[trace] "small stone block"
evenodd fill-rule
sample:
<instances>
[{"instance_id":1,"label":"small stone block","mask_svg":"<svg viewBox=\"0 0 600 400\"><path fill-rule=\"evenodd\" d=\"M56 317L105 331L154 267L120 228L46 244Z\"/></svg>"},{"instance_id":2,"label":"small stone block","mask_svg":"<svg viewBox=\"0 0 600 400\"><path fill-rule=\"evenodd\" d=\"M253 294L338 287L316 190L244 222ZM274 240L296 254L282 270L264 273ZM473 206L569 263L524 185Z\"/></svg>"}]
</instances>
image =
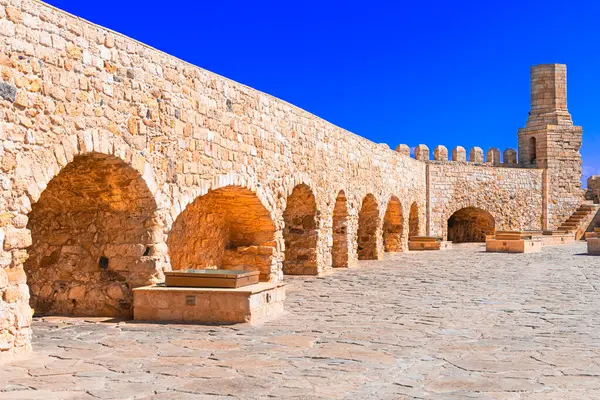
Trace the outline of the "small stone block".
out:
<instances>
[{"instance_id":1,"label":"small stone block","mask_svg":"<svg viewBox=\"0 0 600 400\"><path fill-rule=\"evenodd\" d=\"M542 242L538 240L530 239L504 240L500 239L492 239L486 241L486 252L513 253L530 253L541 252L542 246Z\"/></svg>"},{"instance_id":2,"label":"small stone block","mask_svg":"<svg viewBox=\"0 0 600 400\"><path fill-rule=\"evenodd\" d=\"M600 255L600 238L591 238L587 240L588 254L596 255Z\"/></svg>"},{"instance_id":3,"label":"small stone block","mask_svg":"<svg viewBox=\"0 0 600 400\"><path fill-rule=\"evenodd\" d=\"M155 285L137 288L133 290L134 302L134 320L145 321L186 322L212 324L260 323L274 319L283 313L285 297L285 283L274 283L262 282L254 285L237 288L205 288L167 287L163 285Z\"/></svg>"},{"instance_id":4,"label":"small stone block","mask_svg":"<svg viewBox=\"0 0 600 400\"><path fill-rule=\"evenodd\" d=\"M451 242L442 240L442 238L436 237L418 236L414 236L409 238L408 246L410 251L415 251L438 250L447 250L451 248Z\"/></svg>"}]
</instances>

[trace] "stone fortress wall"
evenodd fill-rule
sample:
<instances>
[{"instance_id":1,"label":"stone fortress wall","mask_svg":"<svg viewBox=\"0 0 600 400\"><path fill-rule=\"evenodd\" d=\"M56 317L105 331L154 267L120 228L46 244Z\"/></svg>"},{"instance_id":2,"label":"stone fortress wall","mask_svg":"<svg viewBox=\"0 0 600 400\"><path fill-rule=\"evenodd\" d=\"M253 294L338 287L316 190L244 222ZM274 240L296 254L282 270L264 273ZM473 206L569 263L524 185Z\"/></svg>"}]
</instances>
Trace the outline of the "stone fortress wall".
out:
<instances>
[{"instance_id":1,"label":"stone fortress wall","mask_svg":"<svg viewBox=\"0 0 600 400\"><path fill-rule=\"evenodd\" d=\"M499 151L489 152L487 163L476 149L468 162L458 148L453 161L442 160L443 148L436 149L436 160L430 160L421 145L412 159L402 146L396 151L353 134L281 100L186 63L140 43L33 0L0 0L0 291L0 355L30 350L31 303L39 314L131 316L131 289L162 280L165 270L185 268L239 268L260 270L262 280L281 281L284 274L320 274L334 267L352 267L358 259L380 259L385 251L405 251L409 235L446 235L447 222L456 210L467 209L455 221L480 220L482 233L493 223L495 229L541 229L548 214L554 220L567 219L571 206L544 210L553 191L544 185L549 173L533 165L517 169L515 151L505 151L505 163L500 165ZM466 230L458 228L451 233L464 239ZM494 218L478 215L482 209Z\"/></svg>"}]
</instances>

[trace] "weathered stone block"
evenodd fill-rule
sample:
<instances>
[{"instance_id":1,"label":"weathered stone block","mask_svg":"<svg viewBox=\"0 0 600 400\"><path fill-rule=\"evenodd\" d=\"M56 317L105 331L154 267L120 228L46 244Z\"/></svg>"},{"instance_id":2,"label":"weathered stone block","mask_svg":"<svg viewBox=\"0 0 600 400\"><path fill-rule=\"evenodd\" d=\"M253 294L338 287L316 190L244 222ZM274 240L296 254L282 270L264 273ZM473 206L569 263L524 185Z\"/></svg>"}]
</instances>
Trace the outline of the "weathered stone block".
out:
<instances>
[{"instance_id":1,"label":"weathered stone block","mask_svg":"<svg viewBox=\"0 0 600 400\"><path fill-rule=\"evenodd\" d=\"M404 156L410 157L410 147L405 144L400 144L396 147L395 151L399 153Z\"/></svg>"},{"instance_id":2,"label":"weathered stone block","mask_svg":"<svg viewBox=\"0 0 600 400\"><path fill-rule=\"evenodd\" d=\"M419 144L415 149L414 156L415 154L415 159L422 161L428 161L430 158L429 148L425 145L423 144Z\"/></svg>"},{"instance_id":3,"label":"weathered stone block","mask_svg":"<svg viewBox=\"0 0 600 400\"><path fill-rule=\"evenodd\" d=\"M8 225L14 217L14 214L9 212L2 212L4 213L0 213L0 227L2 227Z\"/></svg>"},{"instance_id":4,"label":"weathered stone block","mask_svg":"<svg viewBox=\"0 0 600 400\"><path fill-rule=\"evenodd\" d=\"M495 166L497 166L501 164L500 154L500 150L497 148L491 148L487 151L486 156L486 162Z\"/></svg>"},{"instance_id":5,"label":"weathered stone block","mask_svg":"<svg viewBox=\"0 0 600 400\"><path fill-rule=\"evenodd\" d=\"M5 9L6 17L11 21L18 24L21 23L22 19L22 14L20 9L12 7L6 7Z\"/></svg>"},{"instance_id":6,"label":"weathered stone block","mask_svg":"<svg viewBox=\"0 0 600 400\"><path fill-rule=\"evenodd\" d=\"M5 251L9 251L15 249L24 249L28 247L32 244L32 239L30 230L24 229L17 229L10 227L5 229L5 238L3 247Z\"/></svg>"},{"instance_id":7,"label":"weathered stone block","mask_svg":"<svg viewBox=\"0 0 600 400\"><path fill-rule=\"evenodd\" d=\"M442 145L438 145L434 150L434 160L439 161L448 161L448 151L446 147Z\"/></svg>"},{"instance_id":8,"label":"weathered stone block","mask_svg":"<svg viewBox=\"0 0 600 400\"><path fill-rule=\"evenodd\" d=\"M539 240L527 240L529 239L513 240L489 239L486 242L486 251L489 252L512 253L528 253L541 252L542 248L542 242Z\"/></svg>"},{"instance_id":9,"label":"weathered stone block","mask_svg":"<svg viewBox=\"0 0 600 400\"><path fill-rule=\"evenodd\" d=\"M17 267L5 268L4 271L6 272L8 279L9 284L22 284L26 283L27 279L27 278L22 266L15 266Z\"/></svg>"},{"instance_id":10,"label":"weathered stone block","mask_svg":"<svg viewBox=\"0 0 600 400\"><path fill-rule=\"evenodd\" d=\"M234 289L188 288L169 288L162 286L151 286L134 289L134 319L144 321L168 321L227 324L240 323L258 323L268 321L282 314L285 297L285 283L260 283L255 285Z\"/></svg>"},{"instance_id":11,"label":"weathered stone block","mask_svg":"<svg viewBox=\"0 0 600 400\"><path fill-rule=\"evenodd\" d=\"M452 151L452 161L466 162L466 150L461 146L456 146Z\"/></svg>"},{"instance_id":12,"label":"weathered stone block","mask_svg":"<svg viewBox=\"0 0 600 400\"><path fill-rule=\"evenodd\" d=\"M416 251L439 250L447 250L451 248L452 242L442 240L441 238L436 237L414 236L409 239L408 246L409 251Z\"/></svg>"},{"instance_id":13,"label":"weathered stone block","mask_svg":"<svg viewBox=\"0 0 600 400\"><path fill-rule=\"evenodd\" d=\"M503 156L503 160L504 164L511 166L513 166L517 164L517 153L514 149L510 149L510 148L505 150Z\"/></svg>"},{"instance_id":14,"label":"weathered stone block","mask_svg":"<svg viewBox=\"0 0 600 400\"><path fill-rule=\"evenodd\" d=\"M483 151L484 150L479 147L474 147L470 149L469 157L469 161L473 163L483 163L484 159L483 158Z\"/></svg>"},{"instance_id":15,"label":"weathered stone block","mask_svg":"<svg viewBox=\"0 0 600 400\"><path fill-rule=\"evenodd\" d=\"M16 98L17 91L16 87L13 86L5 82L0 82L0 97L11 102L15 102Z\"/></svg>"},{"instance_id":16,"label":"weathered stone block","mask_svg":"<svg viewBox=\"0 0 600 400\"><path fill-rule=\"evenodd\" d=\"M18 286L10 286L4 290L3 296L3 300L7 303L14 303L24 299L25 297Z\"/></svg>"},{"instance_id":17,"label":"weathered stone block","mask_svg":"<svg viewBox=\"0 0 600 400\"><path fill-rule=\"evenodd\" d=\"M587 240L588 254L596 255L600 255L600 238L590 238Z\"/></svg>"}]
</instances>

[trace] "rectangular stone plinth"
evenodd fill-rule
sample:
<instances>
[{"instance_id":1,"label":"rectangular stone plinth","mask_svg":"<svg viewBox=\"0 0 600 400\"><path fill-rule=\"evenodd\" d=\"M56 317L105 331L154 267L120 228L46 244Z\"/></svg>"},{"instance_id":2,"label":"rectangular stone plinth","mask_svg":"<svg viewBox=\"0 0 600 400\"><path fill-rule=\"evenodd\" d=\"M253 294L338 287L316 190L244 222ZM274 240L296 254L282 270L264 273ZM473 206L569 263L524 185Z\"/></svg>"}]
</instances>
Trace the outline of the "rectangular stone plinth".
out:
<instances>
[{"instance_id":1,"label":"rectangular stone plinth","mask_svg":"<svg viewBox=\"0 0 600 400\"><path fill-rule=\"evenodd\" d=\"M517 240L509 240L491 239L486 241L486 251L489 252L514 253L530 253L541 252L542 246L542 242L538 240L523 239Z\"/></svg>"},{"instance_id":2,"label":"rectangular stone plinth","mask_svg":"<svg viewBox=\"0 0 600 400\"><path fill-rule=\"evenodd\" d=\"M264 322L275 318L283 313L285 297L285 283L270 283L262 282L257 284L240 288L203 288L167 287L160 285L141 287L133 290L134 300L134 320L145 321L186 322L217 324L252 323Z\"/></svg>"},{"instance_id":3,"label":"rectangular stone plinth","mask_svg":"<svg viewBox=\"0 0 600 400\"><path fill-rule=\"evenodd\" d=\"M415 251L438 250L446 250L450 248L452 242L444 241L440 238L436 237L416 236L410 238L408 243L408 247L410 251Z\"/></svg>"},{"instance_id":4,"label":"rectangular stone plinth","mask_svg":"<svg viewBox=\"0 0 600 400\"><path fill-rule=\"evenodd\" d=\"M571 244L575 243L575 234L566 232L558 231L554 231L550 232L544 232L541 238L543 245L564 245Z\"/></svg>"},{"instance_id":5,"label":"rectangular stone plinth","mask_svg":"<svg viewBox=\"0 0 600 400\"><path fill-rule=\"evenodd\" d=\"M588 254L599 255L600 255L600 238L590 238L587 240Z\"/></svg>"}]
</instances>

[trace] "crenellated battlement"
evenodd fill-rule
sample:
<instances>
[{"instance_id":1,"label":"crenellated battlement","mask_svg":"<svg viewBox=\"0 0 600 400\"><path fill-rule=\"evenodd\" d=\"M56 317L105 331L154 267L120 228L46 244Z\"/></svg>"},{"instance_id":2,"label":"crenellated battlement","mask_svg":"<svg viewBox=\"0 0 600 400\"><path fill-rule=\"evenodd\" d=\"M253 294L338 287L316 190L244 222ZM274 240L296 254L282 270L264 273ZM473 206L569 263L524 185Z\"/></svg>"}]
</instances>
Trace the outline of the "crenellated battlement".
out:
<instances>
[{"instance_id":1,"label":"crenellated battlement","mask_svg":"<svg viewBox=\"0 0 600 400\"><path fill-rule=\"evenodd\" d=\"M487 150L484 155L484 150L479 147L473 147L469 150L467 158L467 152L465 148L461 146L457 146L453 148L449 159L449 153L447 147L443 145L436 146L433 152L433 159L431 159L429 147L423 144L419 144L414 149L412 158L420 161L438 163L466 163L493 166L512 167L519 167L517 160L517 151L511 148L506 149L502 154L498 148L493 147ZM411 151L409 146L405 144L401 144L396 147L396 151L404 156L411 157Z\"/></svg>"}]
</instances>

